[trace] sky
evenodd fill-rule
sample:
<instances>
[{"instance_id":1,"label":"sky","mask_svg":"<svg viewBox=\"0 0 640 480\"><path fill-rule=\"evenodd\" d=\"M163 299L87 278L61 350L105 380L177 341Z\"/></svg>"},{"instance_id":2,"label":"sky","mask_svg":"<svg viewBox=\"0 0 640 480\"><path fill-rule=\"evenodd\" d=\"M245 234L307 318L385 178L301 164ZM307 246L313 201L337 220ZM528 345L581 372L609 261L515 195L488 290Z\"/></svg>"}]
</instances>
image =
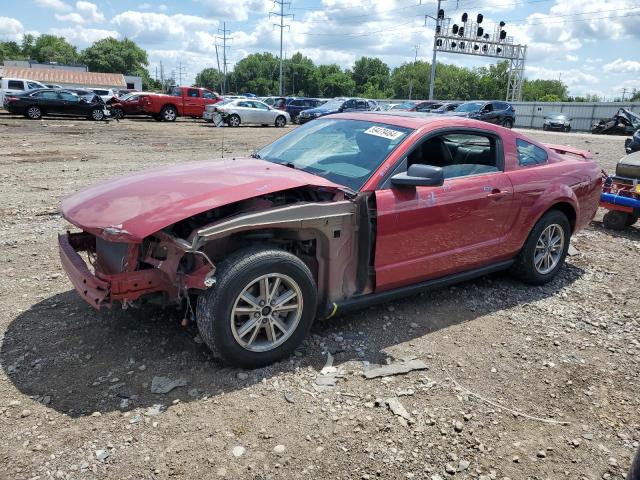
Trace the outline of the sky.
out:
<instances>
[{"instance_id":1,"label":"sky","mask_svg":"<svg viewBox=\"0 0 640 480\"><path fill-rule=\"evenodd\" d=\"M130 38L148 51L150 63L149 70L153 77L161 62L166 73L182 71L182 83L189 84L203 67L216 67L215 43L221 44L223 25L230 31L227 54L230 70L235 62L252 53L267 51L279 55L280 29L273 26L280 20L269 12L280 12L280 7L270 0L163 0L159 1L109 0L91 2L84 0L24 0L20 2L0 0L0 40L20 40L25 33L62 35L74 45L83 48L104 37ZM572 95L596 94L608 99L621 96L623 89L640 88L640 0L442 0L442 7L452 22L457 22L464 11L472 18L483 12L485 31L501 20L506 22L505 29L515 42L527 45L525 76L530 79L560 79L567 84ZM317 63L336 63L348 69L361 56L377 56L393 68L413 59L417 51L417 58L431 62L434 22L424 16L436 14L436 0L291 0L285 4L284 55L289 57L298 50ZM440 53L437 60L464 66L486 66L495 60Z\"/></svg>"}]
</instances>

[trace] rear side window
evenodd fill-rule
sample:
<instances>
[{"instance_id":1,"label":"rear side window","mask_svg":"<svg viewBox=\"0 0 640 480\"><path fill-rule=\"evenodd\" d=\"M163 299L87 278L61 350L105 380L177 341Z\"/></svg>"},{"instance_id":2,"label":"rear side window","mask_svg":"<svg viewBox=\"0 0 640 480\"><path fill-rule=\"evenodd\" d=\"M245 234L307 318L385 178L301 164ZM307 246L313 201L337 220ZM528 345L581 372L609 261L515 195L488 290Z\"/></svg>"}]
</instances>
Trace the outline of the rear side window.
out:
<instances>
[{"instance_id":1,"label":"rear side window","mask_svg":"<svg viewBox=\"0 0 640 480\"><path fill-rule=\"evenodd\" d=\"M516 139L516 145L517 147L519 166L529 166L543 164L547 162L548 158L547 152L543 149L539 147L521 139Z\"/></svg>"},{"instance_id":2,"label":"rear side window","mask_svg":"<svg viewBox=\"0 0 640 480\"><path fill-rule=\"evenodd\" d=\"M174 87L171 92L172 97L173 96L177 96L178 97L182 96L182 92L180 88L181 87Z\"/></svg>"},{"instance_id":3,"label":"rear side window","mask_svg":"<svg viewBox=\"0 0 640 480\"><path fill-rule=\"evenodd\" d=\"M189 96L187 97L193 97L195 98L199 97L199 91L196 89L188 89L187 95Z\"/></svg>"},{"instance_id":4,"label":"rear side window","mask_svg":"<svg viewBox=\"0 0 640 480\"><path fill-rule=\"evenodd\" d=\"M8 83L8 89L17 90L24 90L24 85L23 81L13 80L9 80Z\"/></svg>"},{"instance_id":5,"label":"rear side window","mask_svg":"<svg viewBox=\"0 0 640 480\"><path fill-rule=\"evenodd\" d=\"M203 98L210 99L214 99L217 97L211 92L207 91L203 91Z\"/></svg>"},{"instance_id":6,"label":"rear side window","mask_svg":"<svg viewBox=\"0 0 640 480\"><path fill-rule=\"evenodd\" d=\"M49 99L58 99L58 95L57 92L53 91L41 91L37 93L38 98Z\"/></svg>"},{"instance_id":7,"label":"rear side window","mask_svg":"<svg viewBox=\"0 0 640 480\"><path fill-rule=\"evenodd\" d=\"M95 94L104 96L109 95L109 91L107 90L98 89L94 89L92 90Z\"/></svg>"}]
</instances>

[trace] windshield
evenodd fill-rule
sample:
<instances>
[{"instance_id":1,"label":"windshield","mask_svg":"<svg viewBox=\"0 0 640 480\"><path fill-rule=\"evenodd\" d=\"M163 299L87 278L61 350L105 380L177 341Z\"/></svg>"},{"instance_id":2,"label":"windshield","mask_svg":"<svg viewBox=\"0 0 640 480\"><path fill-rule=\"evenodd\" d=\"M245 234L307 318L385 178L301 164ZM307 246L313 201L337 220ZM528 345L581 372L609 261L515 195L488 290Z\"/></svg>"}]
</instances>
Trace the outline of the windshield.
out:
<instances>
[{"instance_id":1,"label":"windshield","mask_svg":"<svg viewBox=\"0 0 640 480\"><path fill-rule=\"evenodd\" d=\"M345 101L341 100L330 100L321 106L324 108L331 110L336 110L340 108L341 108Z\"/></svg>"},{"instance_id":2,"label":"windshield","mask_svg":"<svg viewBox=\"0 0 640 480\"><path fill-rule=\"evenodd\" d=\"M482 107L482 103L476 102L468 102L470 103L466 103L462 104L455 109L456 112L475 112L479 111Z\"/></svg>"},{"instance_id":3,"label":"windshield","mask_svg":"<svg viewBox=\"0 0 640 480\"><path fill-rule=\"evenodd\" d=\"M298 128L258 151L256 155L265 160L293 167L325 178L333 182L346 186L355 191L359 190L395 147L401 143L412 130L405 128L368 121L327 118L314 121Z\"/></svg>"},{"instance_id":4,"label":"windshield","mask_svg":"<svg viewBox=\"0 0 640 480\"><path fill-rule=\"evenodd\" d=\"M562 120L566 120L567 118L567 116L565 114L561 113L549 113L546 118Z\"/></svg>"},{"instance_id":5,"label":"windshield","mask_svg":"<svg viewBox=\"0 0 640 480\"><path fill-rule=\"evenodd\" d=\"M404 102L391 108L393 109L391 110L408 110L413 108L416 106L417 102Z\"/></svg>"}]
</instances>

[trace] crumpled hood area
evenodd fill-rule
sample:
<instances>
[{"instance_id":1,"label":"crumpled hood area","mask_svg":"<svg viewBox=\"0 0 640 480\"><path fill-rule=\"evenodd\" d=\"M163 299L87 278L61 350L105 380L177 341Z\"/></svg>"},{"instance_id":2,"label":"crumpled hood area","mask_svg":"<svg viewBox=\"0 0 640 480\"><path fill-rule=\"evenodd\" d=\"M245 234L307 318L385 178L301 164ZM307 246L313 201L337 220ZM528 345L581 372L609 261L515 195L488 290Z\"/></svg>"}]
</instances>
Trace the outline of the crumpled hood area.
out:
<instances>
[{"instance_id":1,"label":"crumpled hood area","mask_svg":"<svg viewBox=\"0 0 640 480\"><path fill-rule=\"evenodd\" d=\"M114 240L129 242L139 242L144 238L183 219L222 206L269 193L306 186L328 187L332 189L341 187L316 175L258 159L248 158L237 158L184 164L143 171L120 178L111 179L87 188L64 199L61 205L62 215L72 224L93 234L107 236Z\"/></svg>"}]
</instances>

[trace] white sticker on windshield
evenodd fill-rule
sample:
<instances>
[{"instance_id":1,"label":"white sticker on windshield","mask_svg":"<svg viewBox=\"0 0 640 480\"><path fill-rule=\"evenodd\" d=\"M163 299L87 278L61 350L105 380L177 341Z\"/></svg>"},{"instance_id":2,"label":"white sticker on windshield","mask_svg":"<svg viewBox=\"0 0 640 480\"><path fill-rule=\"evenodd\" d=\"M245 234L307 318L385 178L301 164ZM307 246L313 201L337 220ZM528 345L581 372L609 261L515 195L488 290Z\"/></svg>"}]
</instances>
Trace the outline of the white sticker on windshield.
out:
<instances>
[{"instance_id":1,"label":"white sticker on windshield","mask_svg":"<svg viewBox=\"0 0 640 480\"><path fill-rule=\"evenodd\" d=\"M403 135L402 132L387 128L378 126L373 126L363 132L365 133L377 136L391 140L397 139Z\"/></svg>"}]
</instances>

